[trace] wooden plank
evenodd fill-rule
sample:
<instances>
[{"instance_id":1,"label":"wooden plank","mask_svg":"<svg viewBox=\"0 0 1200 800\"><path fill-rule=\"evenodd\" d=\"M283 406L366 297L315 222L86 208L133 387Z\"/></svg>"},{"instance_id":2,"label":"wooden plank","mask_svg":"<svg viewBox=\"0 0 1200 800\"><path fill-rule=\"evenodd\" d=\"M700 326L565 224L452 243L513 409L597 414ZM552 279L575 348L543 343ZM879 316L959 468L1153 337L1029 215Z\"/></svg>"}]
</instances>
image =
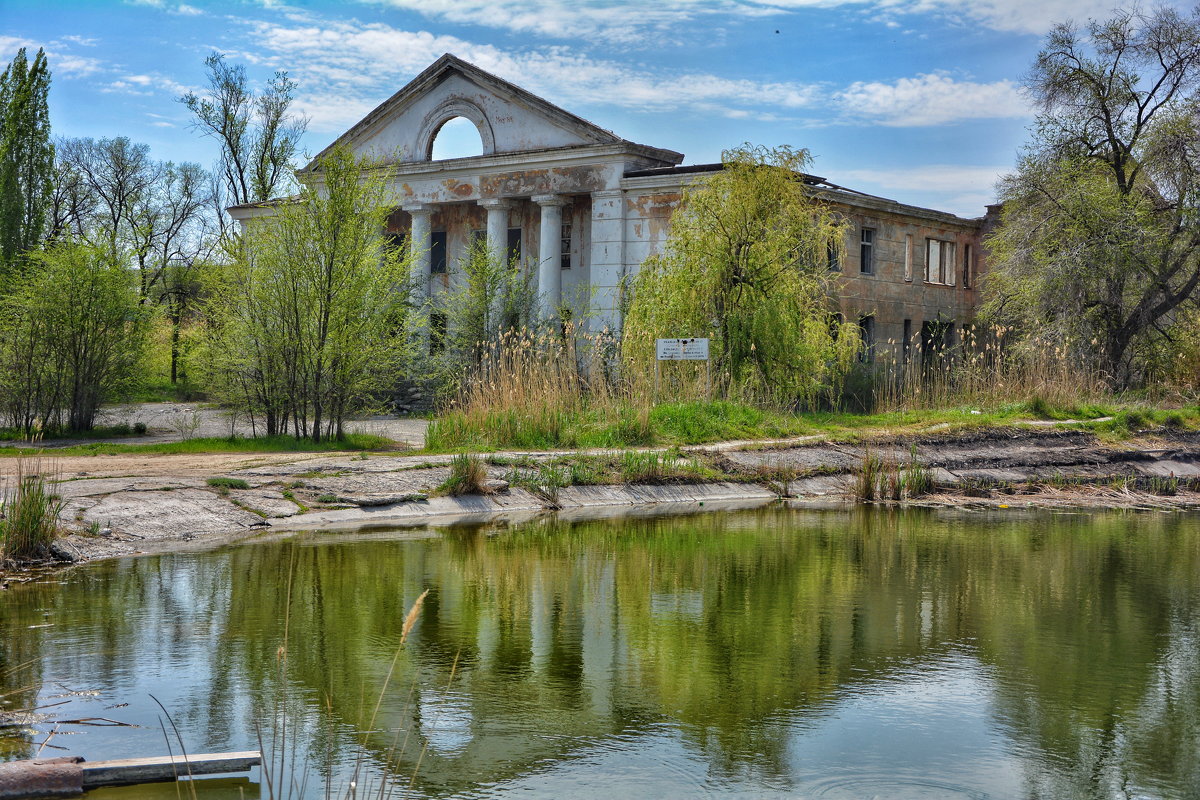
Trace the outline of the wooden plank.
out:
<instances>
[{"instance_id":1,"label":"wooden plank","mask_svg":"<svg viewBox=\"0 0 1200 800\"><path fill-rule=\"evenodd\" d=\"M198 754L144 758L136 758L82 763L84 789L95 787L169 781L189 775L208 775L244 771L261 764L262 758L258 750L228 753Z\"/></svg>"}]
</instances>

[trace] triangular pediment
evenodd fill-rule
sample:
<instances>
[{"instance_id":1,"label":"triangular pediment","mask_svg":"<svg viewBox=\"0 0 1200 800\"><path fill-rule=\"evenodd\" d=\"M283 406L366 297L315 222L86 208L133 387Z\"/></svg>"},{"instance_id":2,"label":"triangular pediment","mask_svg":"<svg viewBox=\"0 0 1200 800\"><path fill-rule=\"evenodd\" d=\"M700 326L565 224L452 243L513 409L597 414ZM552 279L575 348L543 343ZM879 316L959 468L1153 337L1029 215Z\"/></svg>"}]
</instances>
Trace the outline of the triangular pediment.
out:
<instances>
[{"instance_id":1,"label":"triangular pediment","mask_svg":"<svg viewBox=\"0 0 1200 800\"><path fill-rule=\"evenodd\" d=\"M462 116L473 122L480 133L485 157L499 154L620 143L619 137L513 84L450 54L445 54L404 87L343 134L304 169L309 171L325 152L339 145L346 145L355 153L389 163L409 163L429 160L433 139L447 120Z\"/></svg>"}]
</instances>

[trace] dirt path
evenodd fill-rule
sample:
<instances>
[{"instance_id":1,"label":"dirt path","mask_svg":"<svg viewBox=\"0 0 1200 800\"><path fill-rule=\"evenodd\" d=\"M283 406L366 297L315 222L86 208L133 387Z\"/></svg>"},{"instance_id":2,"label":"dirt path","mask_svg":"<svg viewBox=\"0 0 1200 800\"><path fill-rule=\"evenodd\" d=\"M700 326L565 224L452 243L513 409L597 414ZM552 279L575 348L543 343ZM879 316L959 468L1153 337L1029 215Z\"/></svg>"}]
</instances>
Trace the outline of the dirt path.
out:
<instances>
[{"instance_id":1,"label":"dirt path","mask_svg":"<svg viewBox=\"0 0 1200 800\"><path fill-rule=\"evenodd\" d=\"M96 420L97 426L145 425L147 432L142 435L106 439L102 441L135 444L157 444L175 442L190 438L239 436L248 437L263 433L260 420L258 427L252 426L248 417L203 403L183 403L166 402L111 405L102 409ZM348 421L346 425L347 432L377 435L411 447L423 447L428 420L420 418L382 415ZM100 440L84 438L39 443L38 447L61 447L88 443ZM11 442L17 447L21 442Z\"/></svg>"}]
</instances>

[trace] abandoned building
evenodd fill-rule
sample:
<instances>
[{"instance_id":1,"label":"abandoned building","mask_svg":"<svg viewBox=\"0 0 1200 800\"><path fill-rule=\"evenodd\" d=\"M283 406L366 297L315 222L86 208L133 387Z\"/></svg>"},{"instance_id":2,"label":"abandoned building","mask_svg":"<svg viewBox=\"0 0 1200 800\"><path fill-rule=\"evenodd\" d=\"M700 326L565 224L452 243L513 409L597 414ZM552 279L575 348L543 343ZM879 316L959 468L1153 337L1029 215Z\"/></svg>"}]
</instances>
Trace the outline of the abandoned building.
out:
<instances>
[{"instance_id":1,"label":"abandoned building","mask_svg":"<svg viewBox=\"0 0 1200 800\"><path fill-rule=\"evenodd\" d=\"M448 53L333 142L382 162L396 202L388 233L407 236L415 250L414 279L431 298L449 286L474 237L484 237L492 252L517 254L527 266L544 312L551 315L562 305L587 304L593 326L620 327L619 289L666 240L671 216L686 186L722 168L720 164L681 166L682 153L628 141ZM850 190L814 176L805 176L815 195L827 202L849 223L843 258L831 253L829 268L842 272L840 303L844 318L859 321L865 341L876 348L889 341L904 349L954 337L957 328L970 322L978 303L977 283L985 265L980 241L986 218L967 219ZM447 122L463 117L476 127L483 149L479 156L434 160L434 140ZM270 203L235 206L228 211L243 224L255 217L272 213ZM318 156L299 175L319 185Z\"/></svg>"}]
</instances>

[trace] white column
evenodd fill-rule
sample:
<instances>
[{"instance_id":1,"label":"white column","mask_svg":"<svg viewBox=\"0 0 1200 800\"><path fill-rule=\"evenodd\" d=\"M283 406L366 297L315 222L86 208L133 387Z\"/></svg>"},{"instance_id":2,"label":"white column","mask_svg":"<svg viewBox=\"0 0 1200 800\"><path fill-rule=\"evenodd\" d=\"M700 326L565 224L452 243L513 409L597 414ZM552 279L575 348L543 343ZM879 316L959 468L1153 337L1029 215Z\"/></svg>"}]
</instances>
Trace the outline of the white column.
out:
<instances>
[{"instance_id":1,"label":"white column","mask_svg":"<svg viewBox=\"0 0 1200 800\"><path fill-rule=\"evenodd\" d=\"M592 201L590 262L588 266L588 276L593 295L599 328L617 329L620 324L618 294L624 271L624 195L620 189L592 192Z\"/></svg>"},{"instance_id":2,"label":"white column","mask_svg":"<svg viewBox=\"0 0 1200 800\"><path fill-rule=\"evenodd\" d=\"M502 263L507 263L507 238L509 211L513 205L512 201L501 198L480 199L479 204L487 210L487 221L486 232L487 244L490 254Z\"/></svg>"},{"instance_id":3,"label":"white column","mask_svg":"<svg viewBox=\"0 0 1200 800\"><path fill-rule=\"evenodd\" d=\"M402 205L403 210L411 215L411 228L409 241L410 251L412 255L411 277L414 288L413 300L417 303L423 302L429 295L429 279L431 271L431 217L433 210L432 206L422 203Z\"/></svg>"},{"instance_id":4,"label":"white column","mask_svg":"<svg viewBox=\"0 0 1200 800\"><path fill-rule=\"evenodd\" d=\"M539 307L542 318L548 320L557 316L561 298L561 256L562 208L566 200L560 195L538 195L531 199L540 206L539 241L539 262L537 290L539 298Z\"/></svg>"}]
</instances>

